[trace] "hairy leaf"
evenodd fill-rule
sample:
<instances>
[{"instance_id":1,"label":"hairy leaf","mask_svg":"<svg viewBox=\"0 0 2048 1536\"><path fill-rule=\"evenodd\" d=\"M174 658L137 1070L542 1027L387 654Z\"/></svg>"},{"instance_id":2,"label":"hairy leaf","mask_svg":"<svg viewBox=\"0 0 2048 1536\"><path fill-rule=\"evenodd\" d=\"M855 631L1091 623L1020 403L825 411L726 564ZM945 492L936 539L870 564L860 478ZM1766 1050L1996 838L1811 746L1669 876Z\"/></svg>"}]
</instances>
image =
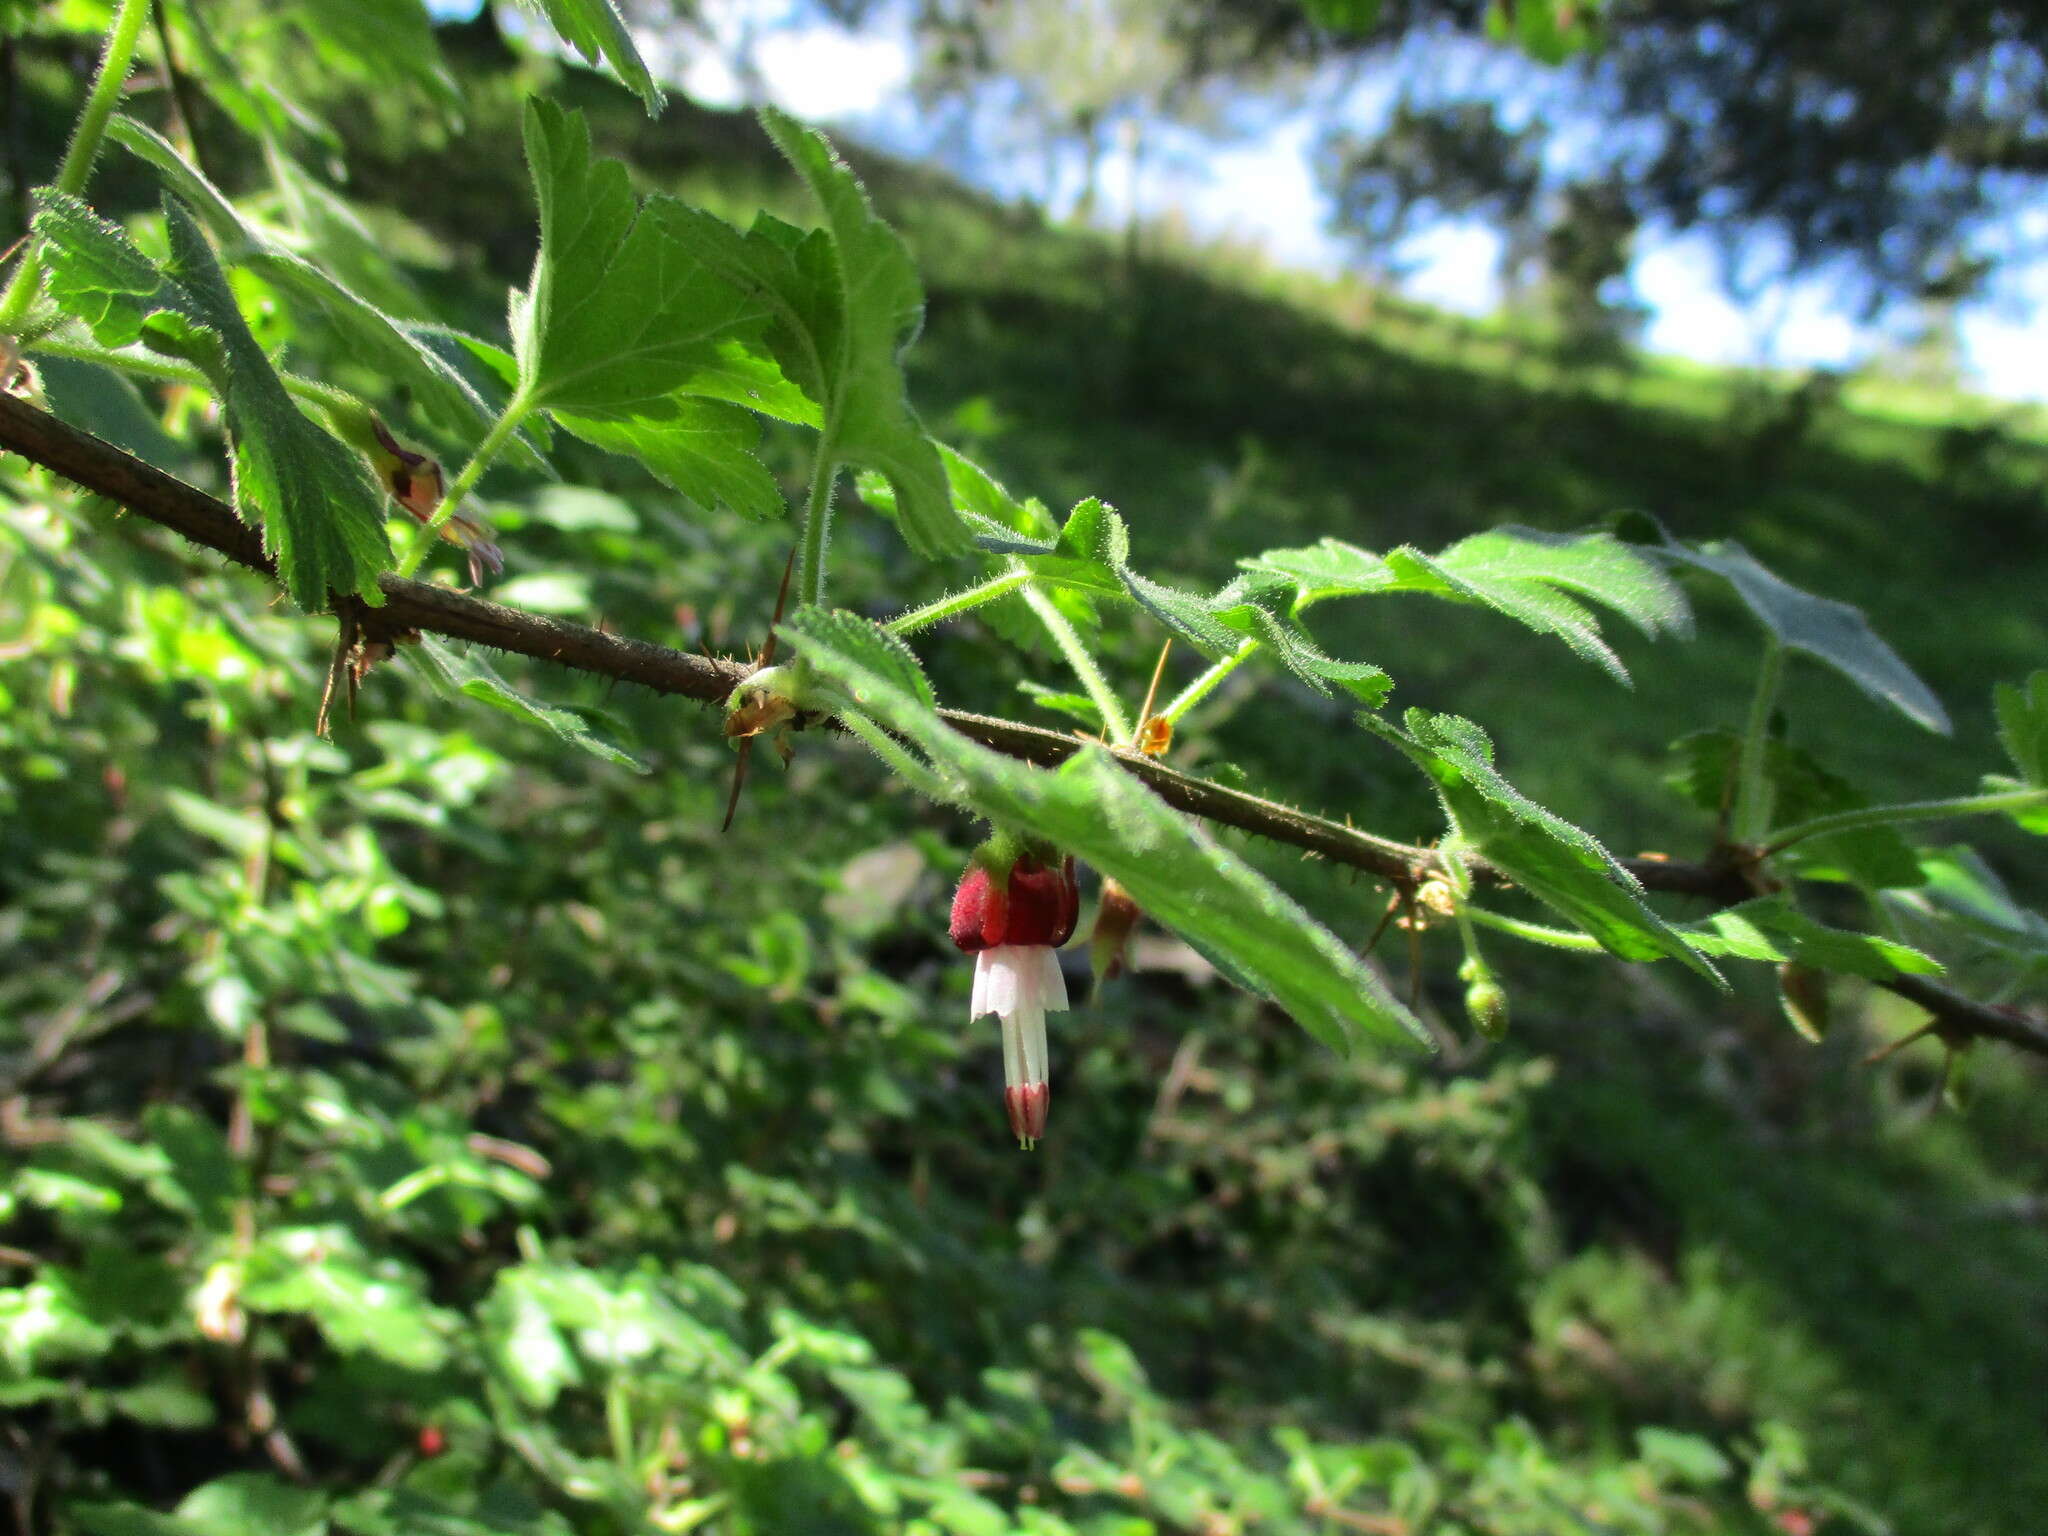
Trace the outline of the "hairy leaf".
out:
<instances>
[{"instance_id":1,"label":"hairy leaf","mask_svg":"<svg viewBox=\"0 0 2048 1536\"><path fill-rule=\"evenodd\" d=\"M2033 672L2023 685L1999 684L1994 687L1994 704L2001 744L2023 781L2034 786L2048 785L2048 670Z\"/></svg>"},{"instance_id":2,"label":"hairy leaf","mask_svg":"<svg viewBox=\"0 0 2048 1536\"><path fill-rule=\"evenodd\" d=\"M809 665L858 699L870 741L884 748L895 745L873 727L892 733L923 756L914 770L927 790L1007 826L1045 837L1119 880L1148 913L1179 932L1243 984L1274 999L1315 1036L1335 1049L1348 1050L1365 1040L1427 1044L1424 1029L1349 948L1196 824L1169 809L1098 749L1085 750L1056 771L1031 767L981 747L954 732L917 696L807 624L805 616L785 623L784 629Z\"/></svg>"},{"instance_id":3,"label":"hairy leaf","mask_svg":"<svg viewBox=\"0 0 2048 1536\"><path fill-rule=\"evenodd\" d=\"M211 249L191 214L175 199L164 204L172 257L160 271L115 228L63 193L40 193L35 227L47 238L52 291L61 307L87 321L103 344L118 346L141 339L154 349L190 361L205 371L224 411L233 447L234 506L245 519L259 524L287 593L308 611L325 607L330 590L382 603L376 577L391 564L383 520L383 494L358 456L300 412L247 327Z\"/></svg>"},{"instance_id":4,"label":"hairy leaf","mask_svg":"<svg viewBox=\"0 0 2048 1536\"><path fill-rule=\"evenodd\" d=\"M929 557L961 552L969 545L968 530L953 507L943 463L907 404L900 355L922 326L924 295L914 264L900 238L875 215L863 188L824 137L773 108L761 111L763 125L821 203L831 237L824 243L808 236L793 249L787 290L793 311L806 323L816 358L828 443L843 461L881 471L895 488L900 526L912 547ZM784 234L765 233L748 237L750 246L767 240L786 250Z\"/></svg>"},{"instance_id":5,"label":"hairy leaf","mask_svg":"<svg viewBox=\"0 0 2048 1536\"><path fill-rule=\"evenodd\" d=\"M614 0L521 0L521 4L547 21L557 33L591 63L608 62L622 81L641 98L651 116L658 114L666 98L639 53Z\"/></svg>"},{"instance_id":6,"label":"hairy leaf","mask_svg":"<svg viewBox=\"0 0 2048 1536\"><path fill-rule=\"evenodd\" d=\"M1748 901L1676 930L1702 953L1771 962L1788 962L1883 981L1899 974L1939 975L1944 969L1937 960L1910 946L1873 935L1834 928L1808 917L1784 896L1770 896Z\"/></svg>"},{"instance_id":7,"label":"hairy leaf","mask_svg":"<svg viewBox=\"0 0 2048 1536\"><path fill-rule=\"evenodd\" d=\"M1938 697L1871 628L1863 612L1850 604L1815 596L1782 580L1732 540L1689 545L1666 537L1659 551L1669 559L1722 578L1778 642L1828 663L1875 699L1893 707L1927 729L1949 735L1950 721Z\"/></svg>"},{"instance_id":8,"label":"hairy leaf","mask_svg":"<svg viewBox=\"0 0 2048 1536\"><path fill-rule=\"evenodd\" d=\"M1272 550L1244 563L1249 570L1284 578L1295 585L1297 607L1338 596L1415 591L1487 606L1537 631L1562 638L1577 654L1602 666L1624 684L1629 678L1582 598L1613 610L1650 635L1688 632L1690 620L1682 595L1662 570L1608 534L1560 535L1506 526L1462 540L1433 557L1406 546L1381 557L1331 538L1309 548Z\"/></svg>"},{"instance_id":9,"label":"hairy leaf","mask_svg":"<svg viewBox=\"0 0 2048 1536\"><path fill-rule=\"evenodd\" d=\"M635 458L663 482L705 507L724 505L754 521L771 521L784 515L786 508L780 487L755 454L761 436L759 424L744 410L723 402L679 394L637 409L631 417L603 418L556 412L556 419L565 430L597 446Z\"/></svg>"},{"instance_id":10,"label":"hairy leaf","mask_svg":"<svg viewBox=\"0 0 2048 1536\"><path fill-rule=\"evenodd\" d=\"M1451 824L1462 840L1543 902L1571 920L1616 955L1637 961L1674 956L1718 982L1721 977L1646 903L1640 884L1589 834L1520 794L1494 767L1492 742L1479 727L1459 717L1410 709L1403 730L1366 713L1357 717L1362 727L1395 745L1433 780Z\"/></svg>"},{"instance_id":11,"label":"hairy leaf","mask_svg":"<svg viewBox=\"0 0 2048 1536\"><path fill-rule=\"evenodd\" d=\"M552 732L559 739L590 754L641 773L650 771L645 764L593 731L582 713L572 708L541 703L514 690L480 656L460 654L430 637L404 650L439 692L470 697Z\"/></svg>"},{"instance_id":12,"label":"hairy leaf","mask_svg":"<svg viewBox=\"0 0 2048 1536\"><path fill-rule=\"evenodd\" d=\"M694 375L720 366L723 344L760 330L767 318L758 305L708 263L701 234L705 221L670 198L636 201L621 162L593 159L584 117L535 98L526 104L525 143L540 209L541 243L529 288L515 297L512 324L522 393L531 404L584 416L620 416L653 406L687 386Z\"/></svg>"},{"instance_id":13,"label":"hairy leaf","mask_svg":"<svg viewBox=\"0 0 2048 1536\"><path fill-rule=\"evenodd\" d=\"M110 123L109 136L160 172L171 190L189 205L221 247L224 262L261 272L293 307L326 320L356 359L386 375L393 387L409 391L426 417L463 442L475 442L487 429L497 413L462 373L421 337L348 288L313 261L286 246L276 234L244 216L162 136L132 119L118 116ZM540 462L521 446L530 463Z\"/></svg>"}]
</instances>

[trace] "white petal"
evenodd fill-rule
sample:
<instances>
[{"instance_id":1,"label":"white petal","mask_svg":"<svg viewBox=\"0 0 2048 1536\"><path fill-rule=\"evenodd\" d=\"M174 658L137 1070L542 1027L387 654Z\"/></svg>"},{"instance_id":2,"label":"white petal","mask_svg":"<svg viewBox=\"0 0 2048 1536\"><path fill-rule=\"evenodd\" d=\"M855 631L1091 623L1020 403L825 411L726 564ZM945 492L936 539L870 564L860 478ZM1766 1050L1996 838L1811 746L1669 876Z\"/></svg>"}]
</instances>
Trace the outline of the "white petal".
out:
<instances>
[{"instance_id":1,"label":"white petal","mask_svg":"<svg viewBox=\"0 0 2048 1536\"><path fill-rule=\"evenodd\" d=\"M1040 1005L1045 1012L1068 1011L1070 1004L1057 951L1050 947L1042 947L1040 967Z\"/></svg>"},{"instance_id":2,"label":"white petal","mask_svg":"<svg viewBox=\"0 0 2048 1536\"><path fill-rule=\"evenodd\" d=\"M976 959L975 980L971 1005L970 1020L988 1013L1006 1017L1016 1010L1022 979L1019 973L1020 950L1011 946L998 946L978 952Z\"/></svg>"}]
</instances>

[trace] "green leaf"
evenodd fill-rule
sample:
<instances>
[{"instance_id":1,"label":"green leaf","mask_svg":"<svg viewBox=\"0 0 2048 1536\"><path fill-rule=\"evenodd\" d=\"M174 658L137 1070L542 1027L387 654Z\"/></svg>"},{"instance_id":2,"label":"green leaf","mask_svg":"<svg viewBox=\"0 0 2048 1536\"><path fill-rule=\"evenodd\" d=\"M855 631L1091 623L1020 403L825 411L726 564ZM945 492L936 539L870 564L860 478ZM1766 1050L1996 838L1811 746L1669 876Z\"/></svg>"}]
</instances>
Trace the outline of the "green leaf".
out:
<instances>
[{"instance_id":1,"label":"green leaf","mask_svg":"<svg viewBox=\"0 0 2048 1536\"><path fill-rule=\"evenodd\" d=\"M123 1503L88 1503L69 1505L65 1513L89 1536L207 1536L199 1528L180 1519L162 1514L138 1505Z\"/></svg>"},{"instance_id":2,"label":"green leaf","mask_svg":"<svg viewBox=\"0 0 2048 1536\"><path fill-rule=\"evenodd\" d=\"M177 1507L176 1514L189 1528L206 1536L319 1536L328 1528L324 1517L325 1497L318 1489L291 1486L270 1473L235 1473L194 1489Z\"/></svg>"},{"instance_id":3,"label":"green leaf","mask_svg":"<svg viewBox=\"0 0 2048 1536\"><path fill-rule=\"evenodd\" d=\"M1947 736L1951 730L1950 721L1939 699L1871 628L1862 611L1850 604L1818 597L1781 580L1733 540L1690 545L1666 537L1660 553L1675 561L1722 578L1778 642L1828 663L1873 698L1893 707L1927 729Z\"/></svg>"},{"instance_id":4,"label":"green leaf","mask_svg":"<svg viewBox=\"0 0 2048 1536\"><path fill-rule=\"evenodd\" d=\"M701 372L721 366L724 345L764 327L767 316L751 298L707 263L709 219L664 196L637 202L620 161L594 160L583 115L535 98L526 104L525 145L539 206L541 244L529 288L514 297L512 328L520 370L520 394L531 404L583 416L622 416L658 406Z\"/></svg>"},{"instance_id":5,"label":"green leaf","mask_svg":"<svg viewBox=\"0 0 2048 1536\"><path fill-rule=\"evenodd\" d=\"M922 327L924 296L914 263L899 237L875 215L863 187L823 136L773 108L762 109L761 123L822 204L831 238L821 244L808 236L795 246L786 291L795 302L789 307L808 324L829 448L841 460L885 474L896 492L899 523L912 548L929 558L965 551L969 543L969 529L954 509L942 460L907 404L900 355ZM786 235L759 224L748 244L768 241L787 251Z\"/></svg>"},{"instance_id":6,"label":"green leaf","mask_svg":"<svg viewBox=\"0 0 2048 1536\"><path fill-rule=\"evenodd\" d=\"M1616 612L1648 635L1689 633L1690 617L1681 592L1662 571L1636 551L1607 534L1561 535L1505 526L1461 540L1434 557L1404 546L1383 557L1331 538L1309 548L1272 550L1242 563L1251 571L1283 578L1295 585L1298 608L1337 596L1416 592L1487 606L1535 630L1562 638L1580 657L1597 663L1625 685L1629 677L1582 597Z\"/></svg>"},{"instance_id":7,"label":"green leaf","mask_svg":"<svg viewBox=\"0 0 2048 1536\"><path fill-rule=\"evenodd\" d=\"M240 1300L251 1311L308 1315L336 1350L368 1353L412 1371L433 1371L446 1362L457 1319L426 1302L417 1280L387 1260L373 1264L343 1227L279 1227L265 1233L251 1258Z\"/></svg>"},{"instance_id":8,"label":"green leaf","mask_svg":"<svg viewBox=\"0 0 2048 1536\"><path fill-rule=\"evenodd\" d=\"M840 648L811 614L784 621L783 629L808 664L861 702L849 718L880 751L895 746L876 726L914 747L924 761L908 763L918 782L936 796L970 807L1000 824L1046 838L1122 882L1149 915L1175 929L1240 981L1276 1001L1317 1038L1337 1050L1349 1050L1364 1040L1428 1045L1425 1030L1351 950L1276 888L1192 821L1170 810L1099 749L1085 749L1056 771L1031 767L974 744L948 727L923 699L856 653Z\"/></svg>"},{"instance_id":9,"label":"green leaf","mask_svg":"<svg viewBox=\"0 0 2048 1536\"><path fill-rule=\"evenodd\" d=\"M325 71L388 93L396 84L410 84L442 112L459 112L462 102L460 93L441 60L430 13L418 0L300 0L287 11Z\"/></svg>"},{"instance_id":10,"label":"green leaf","mask_svg":"<svg viewBox=\"0 0 2048 1536\"><path fill-rule=\"evenodd\" d=\"M637 459L661 481L706 508L724 505L753 521L770 521L784 516L787 506L775 479L755 455L761 434L759 424L745 411L723 402L678 394L637 409L632 417L607 419L556 412L556 421L570 433L599 447Z\"/></svg>"},{"instance_id":11,"label":"green leaf","mask_svg":"<svg viewBox=\"0 0 2048 1536\"><path fill-rule=\"evenodd\" d=\"M1058 532L1045 508L1035 498L1019 503L1003 486L979 466L945 444L937 444L954 504L976 530L979 547L1000 552L1044 552L1045 541L1055 538Z\"/></svg>"},{"instance_id":12,"label":"green leaf","mask_svg":"<svg viewBox=\"0 0 2048 1536\"><path fill-rule=\"evenodd\" d=\"M592 731L582 713L569 707L544 704L515 691L478 654L459 654L430 636L404 650L439 692L470 697L547 730L566 743L605 760L644 774L650 771L641 761Z\"/></svg>"},{"instance_id":13,"label":"green leaf","mask_svg":"<svg viewBox=\"0 0 2048 1536\"><path fill-rule=\"evenodd\" d=\"M785 627L802 634L887 683L929 711L937 707L933 691L914 653L903 640L874 622L852 612L806 606L785 621ZM869 701L857 691L847 698L853 704L864 709Z\"/></svg>"},{"instance_id":14,"label":"green leaf","mask_svg":"<svg viewBox=\"0 0 2048 1536\"><path fill-rule=\"evenodd\" d=\"M666 99L639 53L614 0L521 0L523 6L548 22L558 34L592 64L608 62L621 80L643 101L650 116L658 115Z\"/></svg>"},{"instance_id":15,"label":"green leaf","mask_svg":"<svg viewBox=\"0 0 2048 1536\"><path fill-rule=\"evenodd\" d=\"M1874 935L1829 927L1805 915L1785 896L1770 896L1744 902L1677 931L1704 953L1771 962L1786 962L1883 981L1900 974L1939 975L1945 967L1916 948Z\"/></svg>"},{"instance_id":16,"label":"green leaf","mask_svg":"<svg viewBox=\"0 0 2048 1536\"><path fill-rule=\"evenodd\" d=\"M2048 785L2048 670L2035 671L2023 685L1999 684L1994 687L1994 704L2001 744L2023 781L2032 786Z\"/></svg>"},{"instance_id":17,"label":"green leaf","mask_svg":"<svg viewBox=\"0 0 2048 1536\"><path fill-rule=\"evenodd\" d=\"M491 1356L522 1401L534 1409L548 1409L563 1390L581 1383L582 1370L541 1297L536 1294L525 1269L501 1271L492 1292L479 1311Z\"/></svg>"},{"instance_id":18,"label":"green leaf","mask_svg":"<svg viewBox=\"0 0 2048 1536\"><path fill-rule=\"evenodd\" d=\"M497 412L458 369L417 335L286 244L277 235L245 217L176 148L150 128L122 115L109 124L109 136L162 174L170 190L187 203L219 244L226 264L261 272L296 312L325 320L352 358L386 376L394 390L403 389L417 401L423 414L460 440L472 443L487 431Z\"/></svg>"},{"instance_id":19,"label":"green leaf","mask_svg":"<svg viewBox=\"0 0 2048 1536\"><path fill-rule=\"evenodd\" d=\"M1571 920L1615 955L1635 961L1674 956L1722 985L1720 975L1647 905L1641 885L1589 834L1520 794L1494 767L1492 742L1479 727L1459 717L1410 709L1403 730L1370 714L1357 717L1361 726L1394 744L1433 780L1457 836L1530 893Z\"/></svg>"},{"instance_id":20,"label":"green leaf","mask_svg":"<svg viewBox=\"0 0 2048 1536\"><path fill-rule=\"evenodd\" d=\"M330 590L382 604L376 578L392 563L383 520L384 496L359 456L301 414L243 320L218 265L191 214L175 199L164 204L172 258L160 271L116 229L73 198L49 190L40 194L35 228L47 238L53 295L66 310L87 320L104 344L119 346L141 338L155 349L192 362L206 372L225 414L233 448L234 504L245 520L259 523L286 590L299 606L310 611L325 607Z\"/></svg>"}]
</instances>

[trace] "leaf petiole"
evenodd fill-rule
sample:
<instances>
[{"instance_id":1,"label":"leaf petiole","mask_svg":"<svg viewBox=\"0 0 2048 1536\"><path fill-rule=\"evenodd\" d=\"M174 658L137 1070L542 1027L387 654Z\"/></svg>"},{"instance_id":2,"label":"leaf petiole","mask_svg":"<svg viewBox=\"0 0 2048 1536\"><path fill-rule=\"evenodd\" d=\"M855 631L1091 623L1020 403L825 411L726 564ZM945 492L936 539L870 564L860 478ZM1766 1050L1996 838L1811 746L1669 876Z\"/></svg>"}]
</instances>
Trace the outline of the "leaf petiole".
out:
<instances>
[{"instance_id":1,"label":"leaf petiole","mask_svg":"<svg viewBox=\"0 0 2048 1536\"><path fill-rule=\"evenodd\" d=\"M1028 581L1021 589L1024 599L1043 624L1101 715L1107 738L1117 743L1131 740L1131 728L1122 708L1099 666L1089 653L1071 624L1049 597Z\"/></svg>"},{"instance_id":2,"label":"leaf petiole","mask_svg":"<svg viewBox=\"0 0 2048 1536\"><path fill-rule=\"evenodd\" d=\"M1031 579L1027 571L1013 569L973 586L900 614L882 625L888 632L901 636L915 633L1007 595Z\"/></svg>"},{"instance_id":3,"label":"leaf petiole","mask_svg":"<svg viewBox=\"0 0 2048 1536\"><path fill-rule=\"evenodd\" d=\"M1766 857L1809 838L1879 826L2048 807L2048 788L2025 787L1970 796L1860 808L1833 813L1784 828L1762 852Z\"/></svg>"},{"instance_id":4,"label":"leaf petiole","mask_svg":"<svg viewBox=\"0 0 2048 1536\"><path fill-rule=\"evenodd\" d=\"M1177 723L1185 713L1204 698L1259 649L1262 642L1255 637L1247 637L1234 653L1215 662L1204 672L1192 681L1159 713L1168 723Z\"/></svg>"}]
</instances>

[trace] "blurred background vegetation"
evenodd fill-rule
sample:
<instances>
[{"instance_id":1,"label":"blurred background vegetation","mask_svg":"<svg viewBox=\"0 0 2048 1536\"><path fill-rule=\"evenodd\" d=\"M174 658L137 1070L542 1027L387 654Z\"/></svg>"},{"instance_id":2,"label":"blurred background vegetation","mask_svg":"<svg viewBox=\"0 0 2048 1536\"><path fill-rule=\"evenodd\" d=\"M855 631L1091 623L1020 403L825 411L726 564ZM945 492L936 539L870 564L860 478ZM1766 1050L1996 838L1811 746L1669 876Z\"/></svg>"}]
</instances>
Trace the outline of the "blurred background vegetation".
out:
<instances>
[{"instance_id":1,"label":"blurred background vegetation","mask_svg":"<svg viewBox=\"0 0 2048 1536\"><path fill-rule=\"evenodd\" d=\"M787 773L757 769L733 832L716 833L732 760L707 712L535 668L506 674L601 721L651 768L639 777L384 667L331 742L310 732L329 641L262 588L7 461L0 568L0 1494L27 1533L1148 1532L2028 1532L2048 1498L2048 1089L2038 1063L1979 1047L1943 1109L1939 1044L1860 1064L1917 1018L1895 998L1849 996L1824 1044L1793 1035L1761 982L1724 1000L1685 976L1557 956L1513 957L1514 1035L1425 1063L1335 1059L1163 934L1143 935L1135 971L1056 1022L1057 1107L1037 1155L1002 1135L995 1030L965 1025L968 969L944 938L944 906L977 828L916 798L846 744L804 738ZM1631 156L1547 155L1530 124L1416 91L1373 132L1332 121L1317 158L1355 272L1308 274L1162 218L1104 212L1103 166L1170 122L1241 132L1263 102L1309 100L1328 58L1423 60L1490 47L1480 6L1249 3L1177 7L929 6L915 13L923 109L964 126L945 166L842 145L916 255L931 300L911 379L925 421L1023 494L1116 503L1145 568L1212 586L1258 549L1322 537L1432 548L1501 521L1573 530L1637 508L1687 537L1734 536L1802 586L1860 604L1956 715L1954 739L1934 739L1808 668L1785 696L1789 735L1875 795L1963 789L1993 756L1988 687L2041 666L2048 437L2039 410L1956 390L1952 370L1740 371L1641 353L1626 252L1646 219L1769 229L1794 265L1840 263L1921 342L2000 269L1971 232L2025 214L2042 33L2027 6L1617 5L1604 48L1572 57L1584 103L1668 93L1681 133ZM304 111L321 174L284 213L387 309L495 335L536 241L517 118L528 91L576 105L640 180L729 215L809 212L753 120L673 98L658 117L605 78L534 46L510 9L440 26L420 80L360 79L254 6L206 6L238 67ZM1740 723L1759 646L1754 630L1703 588L1696 641L1621 641L1635 691L1483 614L1401 599L1317 617L1334 650L1385 664L1404 701L1479 719L1523 788L1625 851L1697 852L1709 823L1670 783L1685 733ZM765 639L790 530L705 515L624 462L561 439L558 478L486 481L508 568L491 596L665 643L742 653ZM1292 684L1239 675L1185 728L1172 760L1407 839L1436 830L1427 786ZM55 162L96 43L92 4L7 7L8 165L15 194ZM205 485L222 482L217 435L179 391L140 395L53 363L52 407ZM1471 319L1401 296L1402 240L1432 219L1480 213L1507 233L1509 309ZM943 701L1062 725L1031 690L1058 675L995 610L920 647ZM963 182L992 80L1011 136L1077 145L1059 213ZM834 597L879 615L945 590L869 518L842 524ZM1231 834L1252 859L1362 943L1385 892ZM207 95L188 127L226 189L278 210L286 178ZM375 394L376 380L237 276L295 369ZM1433 936L1381 958L1455 1021L1455 948ZM146 215L157 189L138 161L110 153L93 187L102 212ZM1102 637L1122 688L1141 694L1160 638L1144 624ZM2048 895L2021 836L1991 831L1980 845L2021 899ZM129 110L168 120L162 72L140 78ZM648 8L684 49L705 15ZM1545 36L1501 57L1546 81ZM766 450L790 487L803 471L795 437Z\"/></svg>"}]
</instances>

